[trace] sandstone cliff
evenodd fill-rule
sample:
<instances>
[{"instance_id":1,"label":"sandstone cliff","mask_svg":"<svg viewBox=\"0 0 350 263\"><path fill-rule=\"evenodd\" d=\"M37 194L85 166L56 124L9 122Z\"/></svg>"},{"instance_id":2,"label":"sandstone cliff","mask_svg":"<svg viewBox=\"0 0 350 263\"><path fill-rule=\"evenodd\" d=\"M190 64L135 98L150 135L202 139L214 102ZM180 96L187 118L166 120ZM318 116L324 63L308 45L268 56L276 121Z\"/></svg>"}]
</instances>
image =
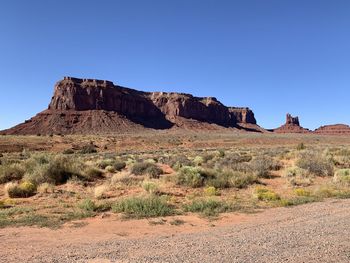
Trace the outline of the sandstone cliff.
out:
<instances>
[{"instance_id":1,"label":"sandstone cliff","mask_svg":"<svg viewBox=\"0 0 350 263\"><path fill-rule=\"evenodd\" d=\"M229 110L231 119L232 119L237 123L244 123L257 124L254 114L252 110L246 107L244 108L233 107L229 107L228 110Z\"/></svg>"},{"instance_id":2,"label":"sandstone cliff","mask_svg":"<svg viewBox=\"0 0 350 263\"><path fill-rule=\"evenodd\" d=\"M4 134L43 134L60 133L64 134L77 133L111 133L138 130L145 128L161 129L182 128L208 129L210 124L212 128L244 128L244 124L251 125L249 130L258 131L263 131L256 123L253 112L247 108L226 107L214 97L195 97L189 94L157 92L144 92L115 85L110 81L91 79L83 79L68 77L64 77L64 79L56 83L53 96L47 110L43 111L24 123L2 132Z\"/></svg>"}]
</instances>

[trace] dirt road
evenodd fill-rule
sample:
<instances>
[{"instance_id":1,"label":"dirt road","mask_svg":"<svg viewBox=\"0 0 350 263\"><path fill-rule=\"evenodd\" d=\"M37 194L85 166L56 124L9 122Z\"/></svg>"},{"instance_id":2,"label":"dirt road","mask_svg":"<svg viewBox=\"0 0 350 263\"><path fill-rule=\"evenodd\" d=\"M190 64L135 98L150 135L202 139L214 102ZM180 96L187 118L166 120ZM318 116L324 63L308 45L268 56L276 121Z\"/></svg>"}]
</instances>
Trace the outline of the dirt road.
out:
<instances>
[{"instance_id":1,"label":"dirt road","mask_svg":"<svg viewBox=\"0 0 350 263\"><path fill-rule=\"evenodd\" d=\"M230 215L217 222L210 222L194 217L184 217L185 224L178 226L168 224L169 219L162 225L150 225L147 220L131 221L118 221L111 219L96 219L90 220L88 225L77 228L67 227L57 230L26 228L9 228L0 230L0 262L175 262L316 262L350 262L350 200L331 200L321 203L316 203L290 208L278 208L251 215Z\"/></svg>"}]
</instances>

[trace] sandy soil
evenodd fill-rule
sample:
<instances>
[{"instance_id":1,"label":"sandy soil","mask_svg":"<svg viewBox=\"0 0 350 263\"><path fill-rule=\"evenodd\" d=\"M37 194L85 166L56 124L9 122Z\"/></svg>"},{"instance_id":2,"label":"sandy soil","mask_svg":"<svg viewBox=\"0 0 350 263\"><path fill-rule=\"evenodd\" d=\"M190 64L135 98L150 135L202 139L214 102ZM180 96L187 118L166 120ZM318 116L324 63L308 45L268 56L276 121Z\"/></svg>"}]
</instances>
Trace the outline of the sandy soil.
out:
<instances>
[{"instance_id":1,"label":"sandy soil","mask_svg":"<svg viewBox=\"0 0 350 263\"><path fill-rule=\"evenodd\" d=\"M149 220L129 220L125 221L113 216L95 218L68 224L61 229L55 230L24 227L20 228L8 228L0 230L1 249L0 254L0 262L350 262L350 223L348 219L350 215L350 200L331 200L321 203L316 203L290 208L276 208L253 214L226 214L216 221L211 221L193 216L180 216ZM174 218L184 220L185 224L177 226L169 224Z\"/></svg>"}]
</instances>

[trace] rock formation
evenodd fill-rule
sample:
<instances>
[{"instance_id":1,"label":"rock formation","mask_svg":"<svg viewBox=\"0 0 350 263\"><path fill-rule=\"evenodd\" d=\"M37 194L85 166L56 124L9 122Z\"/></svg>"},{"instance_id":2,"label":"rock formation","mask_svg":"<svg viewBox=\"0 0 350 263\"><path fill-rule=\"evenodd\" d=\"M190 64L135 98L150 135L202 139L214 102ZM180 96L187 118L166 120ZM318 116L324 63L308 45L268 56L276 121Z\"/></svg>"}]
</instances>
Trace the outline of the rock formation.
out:
<instances>
[{"instance_id":1,"label":"rock formation","mask_svg":"<svg viewBox=\"0 0 350 263\"><path fill-rule=\"evenodd\" d=\"M314 133L318 134L327 135L349 135L350 133L350 126L343 124L336 124L334 125L328 125L322 126L315 130Z\"/></svg>"},{"instance_id":2,"label":"rock formation","mask_svg":"<svg viewBox=\"0 0 350 263\"><path fill-rule=\"evenodd\" d=\"M226 107L214 97L195 97L189 94L157 92L144 92L115 85L110 81L91 79L83 79L68 77L64 77L64 79L56 83L53 96L49 105L48 109L38 114L29 120L10 129L0 132L4 134L40 134L105 133L128 132L145 128L164 129L177 128L181 127L186 128L206 129L211 125L224 128L240 128L250 124L249 130L262 131L256 124L253 112L248 108L242 108Z\"/></svg>"},{"instance_id":3,"label":"rock formation","mask_svg":"<svg viewBox=\"0 0 350 263\"><path fill-rule=\"evenodd\" d=\"M298 117L294 117L288 113L286 116L286 123L280 127L273 130L273 132L280 133L310 133L311 131L300 126L299 118Z\"/></svg>"},{"instance_id":4,"label":"rock formation","mask_svg":"<svg viewBox=\"0 0 350 263\"><path fill-rule=\"evenodd\" d=\"M244 123L257 124L254 114L252 110L246 107L245 108L233 107L229 107L228 110L229 110L231 119L235 120L238 123Z\"/></svg>"}]
</instances>

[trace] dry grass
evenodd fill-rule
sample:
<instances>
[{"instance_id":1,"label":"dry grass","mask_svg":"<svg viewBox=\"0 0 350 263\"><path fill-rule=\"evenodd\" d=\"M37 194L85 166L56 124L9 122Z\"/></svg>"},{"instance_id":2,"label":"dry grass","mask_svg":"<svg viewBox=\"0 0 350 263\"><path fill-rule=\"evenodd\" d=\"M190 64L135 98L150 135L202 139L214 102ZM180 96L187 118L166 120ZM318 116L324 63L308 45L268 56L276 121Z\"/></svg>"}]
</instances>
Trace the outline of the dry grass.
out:
<instances>
[{"instance_id":1,"label":"dry grass","mask_svg":"<svg viewBox=\"0 0 350 263\"><path fill-rule=\"evenodd\" d=\"M298 205L309 202L321 201L326 198L350 198L350 139L342 137L322 137L303 135L215 134L200 133L194 134L150 134L137 135L121 135L101 137L93 136L39 136L0 136L0 148L2 152L0 166L0 227L12 225L34 225L56 227L70 220L94 216L104 211L126 214L131 217L155 217L178 213L192 212L207 216L216 216L223 212L251 210L257 208ZM113 150L103 151L106 144Z\"/></svg>"}]
</instances>

